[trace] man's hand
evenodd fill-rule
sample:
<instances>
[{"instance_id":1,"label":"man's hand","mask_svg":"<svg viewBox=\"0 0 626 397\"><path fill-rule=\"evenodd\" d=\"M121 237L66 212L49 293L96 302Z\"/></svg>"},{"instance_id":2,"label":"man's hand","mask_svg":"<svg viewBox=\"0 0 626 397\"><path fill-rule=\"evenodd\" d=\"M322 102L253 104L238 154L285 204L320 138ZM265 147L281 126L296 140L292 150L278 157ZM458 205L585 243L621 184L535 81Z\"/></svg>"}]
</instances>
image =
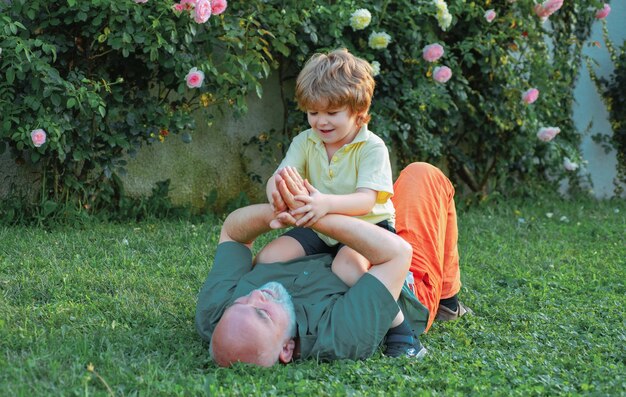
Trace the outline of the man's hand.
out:
<instances>
[{"instance_id":1,"label":"man's hand","mask_svg":"<svg viewBox=\"0 0 626 397\"><path fill-rule=\"evenodd\" d=\"M294 167L286 167L281 169L277 175L277 190L286 206L289 210L293 210L302 206L304 203L296 200L294 196L303 195L308 195L309 192L305 186L303 177L302 178Z\"/></svg>"},{"instance_id":2,"label":"man's hand","mask_svg":"<svg viewBox=\"0 0 626 397\"><path fill-rule=\"evenodd\" d=\"M268 200L273 209L276 214L287 210L287 207L283 200L278 191L278 187L280 180L282 180L277 172L268 182L267 191L268 196Z\"/></svg>"},{"instance_id":3,"label":"man's hand","mask_svg":"<svg viewBox=\"0 0 626 397\"><path fill-rule=\"evenodd\" d=\"M275 174L277 190L273 194L275 202L279 201L285 204L285 210L277 213L275 219L270 222L270 227L274 229L284 228L290 226L295 226L297 221L302 215L293 216L286 210L293 210L301 207L305 204L303 202L295 199L296 195L301 196L308 195L308 191L305 186L304 181L295 168L291 167L285 167Z\"/></svg>"},{"instance_id":4,"label":"man's hand","mask_svg":"<svg viewBox=\"0 0 626 397\"><path fill-rule=\"evenodd\" d=\"M300 227L309 227L313 225L321 218L327 214L330 210L329 205L328 195L321 193L316 189L305 179L304 184L307 190L307 194L305 195L300 194L294 197L295 201L305 204L289 212L297 219L296 225Z\"/></svg>"}]
</instances>

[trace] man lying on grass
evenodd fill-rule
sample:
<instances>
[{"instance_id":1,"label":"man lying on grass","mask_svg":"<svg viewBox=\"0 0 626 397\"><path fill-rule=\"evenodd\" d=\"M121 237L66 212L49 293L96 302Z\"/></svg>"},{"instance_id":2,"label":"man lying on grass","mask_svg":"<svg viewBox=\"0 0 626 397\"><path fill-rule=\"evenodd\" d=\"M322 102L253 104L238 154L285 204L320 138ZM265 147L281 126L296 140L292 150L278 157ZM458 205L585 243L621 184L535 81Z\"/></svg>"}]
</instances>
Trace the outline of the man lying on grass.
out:
<instances>
[{"instance_id":1,"label":"man lying on grass","mask_svg":"<svg viewBox=\"0 0 626 397\"><path fill-rule=\"evenodd\" d=\"M196 315L196 326L202 338L210 343L210 354L218 365L226 367L238 361L270 367L279 361L285 363L295 359L360 359L370 357L381 344L394 319L401 308L411 329L405 339L407 356L419 358L426 352L416 337L429 328L436 315L445 320L459 318L465 311L456 298L460 285L456 239L457 235L452 186L447 178L436 168L424 163L414 163L403 171L395 185L398 235L366 222L344 215L328 214L313 225L312 229L329 236L351 247L368 259L372 266L353 287L347 287L331 270L332 256L325 254L307 256L284 263L263 264L254 267L250 248L255 238L270 230L269 224L276 216L269 204L258 204L238 209L229 215L223 225L213 266L199 294ZM299 206L293 195L304 193L301 185L287 177L278 189L291 210ZM416 276L414 290L419 299L404 285L408 269ZM278 217L283 227L295 224L295 219L287 212Z\"/></svg>"}]
</instances>

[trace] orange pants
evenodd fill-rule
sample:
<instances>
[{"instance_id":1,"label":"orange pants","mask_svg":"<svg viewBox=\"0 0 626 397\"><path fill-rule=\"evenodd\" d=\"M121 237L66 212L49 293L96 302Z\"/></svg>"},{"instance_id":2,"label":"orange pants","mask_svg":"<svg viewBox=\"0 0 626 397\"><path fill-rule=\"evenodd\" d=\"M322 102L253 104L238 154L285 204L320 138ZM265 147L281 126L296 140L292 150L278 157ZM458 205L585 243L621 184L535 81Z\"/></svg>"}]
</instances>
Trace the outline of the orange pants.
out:
<instances>
[{"instance_id":1,"label":"orange pants","mask_svg":"<svg viewBox=\"0 0 626 397\"><path fill-rule=\"evenodd\" d=\"M436 315L440 299L452 297L459 292L461 286L457 242L458 235L456 213L454 201L454 188L449 180L438 168L426 163L412 163L403 170L394 185L393 203L396 210L396 229L398 234L411 244L413 253L410 270L413 274L415 282L414 292L419 300L429 309L430 313L426 331L430 328Z\"/></svg>"}]
</instances>

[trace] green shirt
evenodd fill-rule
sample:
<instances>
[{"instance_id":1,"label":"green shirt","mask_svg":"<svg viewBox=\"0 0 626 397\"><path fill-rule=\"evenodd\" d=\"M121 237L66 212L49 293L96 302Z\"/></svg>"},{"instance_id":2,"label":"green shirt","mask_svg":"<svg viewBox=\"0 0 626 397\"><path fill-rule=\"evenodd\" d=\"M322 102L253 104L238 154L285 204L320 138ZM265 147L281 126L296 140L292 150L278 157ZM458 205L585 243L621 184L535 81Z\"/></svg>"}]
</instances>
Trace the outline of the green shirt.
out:
<instances>
[{"instance_id":1,"label":"green shirt","mask_svg":"<svg viewBox=\"0 0 626 397\"><path fill-rule=\"evenodd\" d=\"M380 344L398 310L398 306L385 286L373 276L366 274L350 289L331 270L332 256L325 254L313 255L282 263L259 264L252 269L252 254L246 246L235 242L226 242L219 245L216 252L214 264L199 294L196 312L196 328L203 339L209 341L216 325L225 310L233 301L270 281L280 282L291 294L294 303L301 359L316 358L320 360L345 359L359 359L371 356ZM428 316L428 311L405 286L399 301L405 315L417 336L425 329Z\"/></svg>"},{"instance_id":2,"label":"green shirt","mask_svg":"<svg viewBox=\"0 0 626 397\"><path fill-rule=\"evenodd\" d=\"M353 140L336 151L329 162L327 151L324 143L313 129L306 130L295 136L278 170L291 165L321 193L340 195L352 194L359 188L367 188L377 192L376 204L368 214L355 217L373 224L386 220L393 226L395 214L393 205L390 199L393 195L393 181L388 149L382 139L367 129L365 124ZM331 247L338 242L324 235L318 234L323 241Z\"/></svg>"}]
</instances>

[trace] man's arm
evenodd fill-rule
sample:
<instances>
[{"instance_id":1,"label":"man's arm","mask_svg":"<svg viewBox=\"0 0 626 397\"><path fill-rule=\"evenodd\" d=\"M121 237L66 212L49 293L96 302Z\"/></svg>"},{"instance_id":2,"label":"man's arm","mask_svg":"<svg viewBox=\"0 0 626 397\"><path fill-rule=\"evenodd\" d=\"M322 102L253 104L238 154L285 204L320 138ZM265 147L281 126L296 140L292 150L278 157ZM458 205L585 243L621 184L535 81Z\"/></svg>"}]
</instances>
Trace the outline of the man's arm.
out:
<instances>
[{"instance_id":1,"label":"man's arm","mask_svg":"<svg viewBox=\"0 0 626 397\"><path fill-rule=\"evenodd\" d=\"M222 227L220 235L220 243L227 241L233 241L241 243L251 247L254 240L260 235L270 230L270 222L275 216L274 212L270 204L256 204L237 209L227 216Z\"/></svg>"},{"instance_id":2,"label":"man's arm","mask_svg":"<svg viewBox=\"0 0 626 397\"><path fill-rule=\"evenodd\" d=\"M400 237L377 226L352 217L336 214L328 214L322 218L311 227L315 230L339 241L354 249L366 258L372 265L369 274L377 278L390 292L394 298L398 299L411 262L412 252L411 246ZM298 199L303 197L300 185L302 181L299 175L283 175L284 182L280 183L278 188L287 206L291 207ZM277 216L283 225L295 225L296 220L289 212L283 212ZM310 191L315 189L305 180L304 186Z\"/></svg>"},{"instance_id":3,"label":"man's arm","mask_svg":"<svg viewBox=\"0 0 626 397\"><path fill-rule=\"evenodd\" d=\"M276 188L273 193L277 200L283 203L291 212L298 220L296 226L309 227L313 224L320 218L328 213L334 213L353 216L364 215L370 212L376 202L377 192L367 188L360 188L354 193L342 195L324 194L315 189L308 190L304 185L304 181L297 171L294 167L285 167L276 174ZM305 201L295 200L290 200L290 202L286 202L285 195L298 196ZM278 189L283 180L286 185L282 190Z\"/></svg>"},{"instance_id":4,"label":"man's arm","mask_svg":"<svg viewBox=\"0 0 626 397\"><path fill-rule=\"evenodd\" d=\"M412 255L412 248L404 239L380 227L352 217L335 214L328 214L311 227L315 230L339 241L354 249L366 258L372 266L368 273L377 278L389 290L396 301L399 296L408 271L410 266Z\"/></svg>"},{"instance_id":5,"label":"man's arm","mask_svg":"<svg viewBox=\"0 0 626 397\"><path fill-rule=\"evenodd\" d=\"M296 225L302 227L310 227L322 217L327 214L339 214L352 216L365 215L371 211L376 202L377 192L373 190L365 188L359 188L356 192L344 195L326 194L320 192L316 190L310 193L304 201L305 205L291 212L294 215L302 215L301 219L297 221Z\"/></svg>"}]
</instances>

